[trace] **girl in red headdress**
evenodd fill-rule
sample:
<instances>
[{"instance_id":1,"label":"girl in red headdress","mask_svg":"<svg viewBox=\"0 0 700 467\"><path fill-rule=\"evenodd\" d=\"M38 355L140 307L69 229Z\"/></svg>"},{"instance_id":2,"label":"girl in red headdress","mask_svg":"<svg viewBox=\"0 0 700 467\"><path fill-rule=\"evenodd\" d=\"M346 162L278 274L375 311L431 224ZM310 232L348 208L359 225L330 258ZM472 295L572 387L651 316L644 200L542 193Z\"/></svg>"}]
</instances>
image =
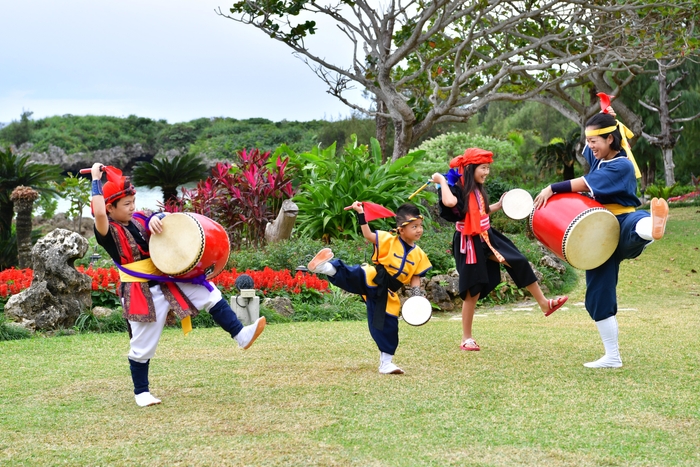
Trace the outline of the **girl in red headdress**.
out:
<instances>
[{"instance_id":1,"label":"girl in red headdress","mask_svg":"<svg viewBox=\"0 0 700 467\"><path fill-rule=\"evenodd\" d=\"M544 314L548 316L561 307L569 297L547 299L541 291L535 275L528 261L508 238L490 226L489 213L501 209L502 199L490 205L483 185L490 172L490 165L493 161L493 153L479 148L468 148L463 155L454 158L450 163L450 170L446 175L434 173L431 180L438 185L440 216L456 225L456 230L453 240L453 252L459 277L459 295L463 299L462 314L463 335L460 349L467 351L479 351L480 347L473 338L472 331L473 318L477 301L486 296L500 283L500 264L504 267L518 287L527 289L538 303Z\"/></svg>"},{"instance_id":2,"label":"girl in red headdress","mask_svg":"<svg viewBox=\"0 0 700 467\"><path fill-rule=\"evenodd\" d=\"M156 268L150 258L148 242L151 233L157 234L162 232L163 226L161 220L167 213L138 212L135 208L135 190L128 177L123 177L121 170L97 163L90 170L92 177L92 199L91 204L95 221L94 228L97 242L108 252L120 272L119 293L129 327L130 347L128 357L137 405L143 407L158 404L162 401L150 394L148 377L150 360L154 355L168 315L171 311L180 318L185 332L191 330L190 319L203 309L208 311L216 323L231 335L243 349L248 349L265 328L265 318L261 317L255 323L244 327L216 286L207 281L200 283L175 283ZM102 187L101 180L103 170L107 175L107 183Z\"/></svg>"}]
</instances>

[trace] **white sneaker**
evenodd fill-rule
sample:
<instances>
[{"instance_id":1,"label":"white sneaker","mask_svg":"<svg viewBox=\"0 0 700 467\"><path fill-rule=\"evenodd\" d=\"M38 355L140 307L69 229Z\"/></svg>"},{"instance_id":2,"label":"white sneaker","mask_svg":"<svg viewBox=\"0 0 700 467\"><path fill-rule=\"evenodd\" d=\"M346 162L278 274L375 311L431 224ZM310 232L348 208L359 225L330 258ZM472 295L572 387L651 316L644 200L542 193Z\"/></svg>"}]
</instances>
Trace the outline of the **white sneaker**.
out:
<instances>
[{"instance_id":1,"label":"white sneaker","mask_svg":"<svg viewBox=\"0 0 700 467\"><path fill-rule=\"evenodd\" d=\"M391 362L383 362L380 366L378 371L382 374L404 374L404 371L393 363Z\"/></svg>"},{"instance_id":2,"label":"white sneaker","mask_svg":"<svg viewBox=\"0 0 700 467\"><path fill-rule=\"evenodd\" d=\"M252 324L244 327L235 337L235 339L238 343L244 350L249 348L263 331L266 325L266 319L264 316L259 318Z\"/></svg>"},{"instance_id":3,"label":"white sneaker","mask_svg":"<svg viewBox=\"0 0 700 467\"><path fill-rule=\"evenodd\" d=\"M595 361L582 364L586 367L591 368L619 368L623 366L621 359L618 357L611 357L606 355L601 358Z\"/></svg>"},{"instance_id":4,"label":"white sneaker","mask_svg":"<svg viewBox=\"0 0 700 467\"><path fill-rule=\"evenodd\" d=\"M149 393L151 392L143 392L135 395L135 401L139 407L145 407L160 404L161 400L156 398Z\"/></svg>"}]
</instances>

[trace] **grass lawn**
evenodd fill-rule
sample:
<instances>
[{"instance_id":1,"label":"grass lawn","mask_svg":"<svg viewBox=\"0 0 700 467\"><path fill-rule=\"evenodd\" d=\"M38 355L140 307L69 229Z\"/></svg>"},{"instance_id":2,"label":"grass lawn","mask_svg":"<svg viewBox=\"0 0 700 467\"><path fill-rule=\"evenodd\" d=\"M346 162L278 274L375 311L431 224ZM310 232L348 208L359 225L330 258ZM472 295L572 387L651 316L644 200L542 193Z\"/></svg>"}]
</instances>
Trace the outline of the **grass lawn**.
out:
<instances>
[{"instance_id":1,"label":"grass lawn","mask_svg":"<svg viewBox=\"0 0 700 467\"><path fill-rule=\"evenodd\" d=\"M151 368L151 390L164 404L139 409L134 402L127 362L128 338L125 334L94 334L0 342L4 362L0 371L0 465L141 466L691 466L700 465L700 233L700 208L672 209L666 238L650 246L640 258L623 263L620 276L618 316L623 369L586 369L581 364L599 358L604 351L594 324L582 306L584 288L581 279L566 307L548 318L522 307L479 308L474 329L483 351L472 354L458 350L461 325L456 315L439 315L420 328L401 324L401 344L395 360L407 373L402 376L378 375L378 353L363 322L300 323L270 325L252 348L243 352L219 329L197 329L185 339L178 330L166 329Z\"/></svg>"}]
</instances>

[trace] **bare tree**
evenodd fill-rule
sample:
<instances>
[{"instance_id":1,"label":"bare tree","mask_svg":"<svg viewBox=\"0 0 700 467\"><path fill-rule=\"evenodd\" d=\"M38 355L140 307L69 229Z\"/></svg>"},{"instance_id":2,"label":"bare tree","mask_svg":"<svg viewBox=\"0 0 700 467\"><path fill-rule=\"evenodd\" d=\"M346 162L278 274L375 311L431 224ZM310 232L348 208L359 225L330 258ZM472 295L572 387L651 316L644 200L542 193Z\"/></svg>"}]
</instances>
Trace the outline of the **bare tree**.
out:
<instances>
[{"instance_id":1,"label":"bare tree","mask_svg":"<svg viewBox=\"0 0 700 467\"><path fill-rule=\"evenodd\" d=\"M382 2L359 0L316 1L312 0L238 0L230 10L231 15L217 11L221 16L253 26L290 47L329 88L328 92L352 108L371 116L380 115L393 121L395 134L393 160L405 155L410 147L435 124L446 122L464 122L490 103L499 100L517 101L531 98L550 88L614 66L643 62L658 47L664 47L668 37L675 36L678 26L671 14L658 8L661 4L635 0L619 3L594 0L433 0L389 0ZM344 66L316 54L305 45L305 38L317 32L316 14L332 19L354 50L350 65ZM348 99L346 92L358 84L374 95L383 105L363 106ZM663 35L646 34L647 31L664 31ZM570 66L576 63L587 66Z\"/></svg>"},{"instance_id":2,"label":"bare tree","mask_svg":"<svg viewBox=\"0 0 700 467\"><path fill-rule=\"evenodd\" d=\"M666 186L672 186L675 182L673 151L683 129L683 125L677 128L677 124L694 120L700 118L700 113L689 117L677 118L672 118L671 114L682 105L683 101L677 102L682 96L682 92L678 92L675 96L671 97L675 87L689 74L684 69L677 78L669 83L667 79L667 73L670 68L677 66L674 61L656 60L658 71L655 78L658 83L659 91L659 99L657 104L646 101L639 100L639 104L651 111L657 113L660 121L660 133L653 135L642 132L643 136L654 146L659 147L662 151Z\"/></svg>"}]
</instances>

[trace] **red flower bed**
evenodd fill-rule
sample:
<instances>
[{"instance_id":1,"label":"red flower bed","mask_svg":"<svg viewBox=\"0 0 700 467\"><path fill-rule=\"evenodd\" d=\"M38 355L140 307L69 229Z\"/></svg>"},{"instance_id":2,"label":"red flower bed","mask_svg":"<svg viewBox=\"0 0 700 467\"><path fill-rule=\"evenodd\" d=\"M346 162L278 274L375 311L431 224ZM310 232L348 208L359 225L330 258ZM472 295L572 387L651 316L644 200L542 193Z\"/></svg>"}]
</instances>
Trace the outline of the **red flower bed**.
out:
<instances>
[{"instance_id":1,"label":"red flower bed","mask_svg":"<svg viewBox=\"0 0 700 467\"><path fill-rule=\"evenodd\" d=\"M109 268L99 268L93 269L91 264L87 269L83 266L78 266L76 270L87 275L92 278L92 291L107 291L116 294L119 283L119 274L116 268L113 267Z\"/></svg>"},{"instance_id":2,"label":"red flower bed","mask_svg":"<svg viewBox=\"0 0 700 467\"><path fill-rule=\"evenodd\" d=\"M31 284L33 276L33 272L30 268L20 269L11 268L0 272L0 298L7 298L11 295L16 294L29 287Z\"/></svg>"},{"instance_id":3,"label":"red flower bed","mask_svg":"<svg viewBox=\"0 0 700 467\"><path fill-rule=\"evenodd\" d=\"M244 271L253 279L256 289L261 290L265 295L283 292L298 294L307 289L313 289L323 292L328 290L328 282L320 279L314 274L299 272L292 276L289 270L275 271L266 267L263 271ZM20 270L12 268L0 272L0 298L7 298L11 295L16 294L29 287L33 276L33 271L29 268ZM80 266L76 270L92 278L92 290L98 292L108 292L116 295L119 282L119 274L116 268L96 268ZM225 294L235 294L235 280L243 273L235 270L224 271L212 280Z\"/></svg>"},{"instance_id":4,"label":"red flower bed","mask_svg":"<svg viewBox=\"0 0 700 467\"><path fill-rule=\"evenodd\" d=\"M253 279L255 288L261 290L264 294L277 293L284 291L295 294L301 293L303 288L324 291L328 291L328 282L320 279L315 275L298 271L293 277L288 269L276 271L266 267L261 271L255 271L247 270L244 272L239 272L234 269L230 271L223 271L211 281L225 293L235 293L235 280L242 274L247 274Z\"/></svg>"}]
</instances>

